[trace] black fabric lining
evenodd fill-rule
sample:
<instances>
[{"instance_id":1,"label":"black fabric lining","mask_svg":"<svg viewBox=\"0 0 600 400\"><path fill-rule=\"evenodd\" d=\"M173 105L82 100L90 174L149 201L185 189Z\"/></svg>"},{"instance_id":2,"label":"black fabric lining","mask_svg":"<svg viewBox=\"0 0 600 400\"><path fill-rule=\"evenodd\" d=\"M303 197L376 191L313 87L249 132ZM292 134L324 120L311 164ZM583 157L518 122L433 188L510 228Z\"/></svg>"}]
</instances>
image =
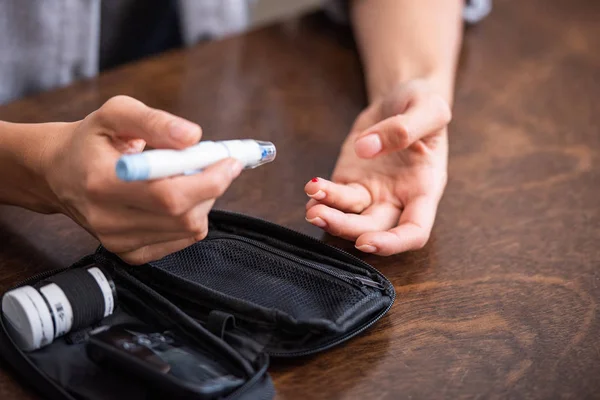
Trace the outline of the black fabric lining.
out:
<instances>
[{"instance_id":1,"label":"black fabric lining","mask_svg":"<svg viewBox=\"0 0 600 400\"><path fill-rule=\"evenodd\" d=\"M275 310L288 316L297 321L329 321L334 323L356 304L361 302L365 297L365 293L360 289L346 282L275 254L267 254L262 250L248 244L229 239L213 239L203 241L151 264L154 267L200 286L209 288L226 296L233 301L242 301L256 305L268 310Z\"/></svg>"}]
</instances>

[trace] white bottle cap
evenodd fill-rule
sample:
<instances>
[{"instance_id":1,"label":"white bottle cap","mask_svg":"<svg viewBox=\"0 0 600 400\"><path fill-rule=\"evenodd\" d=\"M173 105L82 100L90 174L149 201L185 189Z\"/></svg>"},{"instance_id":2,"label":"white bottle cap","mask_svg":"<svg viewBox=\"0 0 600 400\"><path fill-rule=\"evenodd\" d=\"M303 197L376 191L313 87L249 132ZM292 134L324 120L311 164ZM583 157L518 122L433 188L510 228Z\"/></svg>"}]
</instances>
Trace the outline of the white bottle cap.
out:
<instances>
[{"instance_id":1,"label":"white bottle cap","mask_svg":"<svg viewBox=\"0 0 600 400\"><path fill-rule=\"evenodd\" d=\"M52 318L47 305L41 294L35 289L29 286L25 286L6 293L3 297L2 304L2 310L5 318L8 323L7 326L10 335L21 349L25 351L31 351L44 346L52 342L54 338L54 328Z\"/></svg>"}]
</instances>

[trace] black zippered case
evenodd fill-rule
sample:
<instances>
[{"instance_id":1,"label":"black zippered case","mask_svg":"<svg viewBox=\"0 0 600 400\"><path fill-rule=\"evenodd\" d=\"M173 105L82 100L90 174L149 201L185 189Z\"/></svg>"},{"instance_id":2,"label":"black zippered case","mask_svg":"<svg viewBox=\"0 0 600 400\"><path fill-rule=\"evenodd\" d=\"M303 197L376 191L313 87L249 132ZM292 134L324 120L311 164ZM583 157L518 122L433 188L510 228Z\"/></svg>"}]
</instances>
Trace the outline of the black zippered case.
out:
<instances>
[{"instance_id":1,"label":"black zippered case","mask_svg":"<svg viewBox=\"0 0 600 400\"><path fill-rule=\"evenodd\" d=\"M373 267L348 253L305 235L269 222L240 214L213 210L209 216L209 234L204 240L160 260L140 266L130 266L102 247L69 267L76 268L97 265L110 274L117 288L118 306L113 314L100 323L105 325L139 321L157 328L174 332L206 359L207 365L216 365L211 372L235 377L244 382L218 398L231 399L271 399L274 395L274 388L267 371L270 357L297 357L320 352L346 341L373 325L390 309L395 298L394 286ZM21 351L8 334L3 317L0 332L0 353L21 379L47 399L139 399L162 398L164 394L138 378L95 363L86 355L86 333L72 332L41 349L27 353ZM37 275L15 286L32 285L61 270ZM201 393L190 398L205 399Z\"/></svg>"}]
</instances>

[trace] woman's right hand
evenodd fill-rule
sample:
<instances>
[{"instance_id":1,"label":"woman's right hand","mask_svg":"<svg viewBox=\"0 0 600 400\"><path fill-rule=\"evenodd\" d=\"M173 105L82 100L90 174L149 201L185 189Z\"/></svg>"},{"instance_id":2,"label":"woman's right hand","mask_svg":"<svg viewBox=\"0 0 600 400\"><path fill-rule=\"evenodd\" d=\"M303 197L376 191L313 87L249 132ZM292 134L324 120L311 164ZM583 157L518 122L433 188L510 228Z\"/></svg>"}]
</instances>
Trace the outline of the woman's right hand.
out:
<instances>
[{"instance_id":1,"label":"woman's right hand","mask_svg":"<svg viewBox=\"0 0 600 400\"><path fill-rule=\"evenodd\" d=\"M40 162L45 179L57 203L56 208L77 222L97 238L106 248L132 264L140 264L154 260L184 248L205 237L208 229L207 216L217 198L221 196L242 170L242 164L234 159L224 160L195 175L181 176L151 181L123 182L116 177L115 168L118 159L122 154L142 151L147 144L154 148L182 149L198 142L201 137L201 128L195 124L166 112L151 108L137 100L124 96L118 96L110 99L99 109L80 121L61 125L56 132L49 134Z\"/></svg>"}]
</instances>

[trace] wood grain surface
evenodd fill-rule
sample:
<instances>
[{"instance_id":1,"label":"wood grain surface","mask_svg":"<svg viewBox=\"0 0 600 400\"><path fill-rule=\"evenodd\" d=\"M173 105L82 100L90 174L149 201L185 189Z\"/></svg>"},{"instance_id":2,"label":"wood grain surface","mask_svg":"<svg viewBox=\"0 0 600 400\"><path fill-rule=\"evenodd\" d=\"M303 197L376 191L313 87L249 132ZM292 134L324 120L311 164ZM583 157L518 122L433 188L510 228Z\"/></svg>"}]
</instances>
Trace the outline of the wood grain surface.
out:
<instances>
[{"instance_id":1,"label":"wood grain surface","mask_svg":"<svg viewBox=\"0 0 600 400\"><path fill-rule=\"evenodd\" d=\"M390 313L360 337L322 354L286 362L273 360L271 370L280 399L327 399L600 398L600 321L597 304L600 299L600 90L600 3L596 0L496 0L490 18L466 30L450 134L449 180L430 242L424 249L391 257L361 256L392 280L399 296ZM202 124L205 139L249 137L275 141L279 156L275 163L244 173L215 206L258 216L321 238L321 231L305 223L303 186L312 176L329 176L340 145L357 113L366 105L360 65L348 29L333 25L318 13L232 38L164 55L109 72L99 78L0 107L1 119L28 122L80 119L114 95L126 94ZM95 249L97 242L71 221L61 216L43 216L7 206L0 208L0 286L2 290L37 271L64 266ZM0 399L37 399L4 368L0 372ZM329 243L354 251L351 243L326 236Z\"/></svg>"}]
</instances>

